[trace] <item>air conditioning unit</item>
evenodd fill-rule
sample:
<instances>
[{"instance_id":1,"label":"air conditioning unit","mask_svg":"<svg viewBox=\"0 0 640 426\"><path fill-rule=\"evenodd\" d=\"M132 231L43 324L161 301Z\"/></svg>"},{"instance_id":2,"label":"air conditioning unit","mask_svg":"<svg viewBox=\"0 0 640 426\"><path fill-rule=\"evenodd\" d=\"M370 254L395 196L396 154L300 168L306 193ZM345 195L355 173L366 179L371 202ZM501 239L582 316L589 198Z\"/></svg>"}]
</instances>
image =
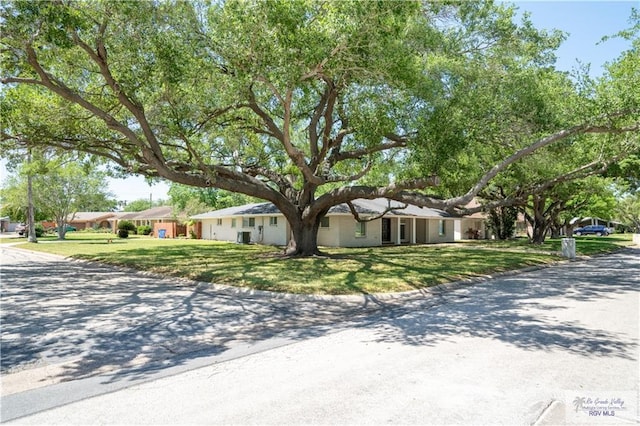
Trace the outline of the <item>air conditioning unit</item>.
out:
<instances>
[{"instance_id":1,"label":"air conditioning unit","mask_svg":"<svg viewBox=\"0 0 640 426\"><path fill-rule=\"evenodd\" d=\"M251 239L251 233L249 232L238 232L237 235L237 242L243 244L249 244Z\"/></svg>"}]
</instances>

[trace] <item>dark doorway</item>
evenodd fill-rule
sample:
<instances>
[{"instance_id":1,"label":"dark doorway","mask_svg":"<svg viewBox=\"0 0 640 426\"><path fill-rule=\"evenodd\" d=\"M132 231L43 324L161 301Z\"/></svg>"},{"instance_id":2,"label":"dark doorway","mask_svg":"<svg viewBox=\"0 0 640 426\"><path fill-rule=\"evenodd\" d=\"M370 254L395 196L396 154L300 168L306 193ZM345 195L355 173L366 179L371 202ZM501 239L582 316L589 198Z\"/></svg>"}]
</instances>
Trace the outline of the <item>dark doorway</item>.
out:
<instances>
[{"instance_id":1,"label":"dark doorway","mask_svg":"<svg viewBox=\"0 0 640 426\"><path fill-rule=\"evenodd\" d=\"M387 218L382 218L382 242L385 243L390 243L391 241L391 219Z\"/></svg>"}]
</instances>

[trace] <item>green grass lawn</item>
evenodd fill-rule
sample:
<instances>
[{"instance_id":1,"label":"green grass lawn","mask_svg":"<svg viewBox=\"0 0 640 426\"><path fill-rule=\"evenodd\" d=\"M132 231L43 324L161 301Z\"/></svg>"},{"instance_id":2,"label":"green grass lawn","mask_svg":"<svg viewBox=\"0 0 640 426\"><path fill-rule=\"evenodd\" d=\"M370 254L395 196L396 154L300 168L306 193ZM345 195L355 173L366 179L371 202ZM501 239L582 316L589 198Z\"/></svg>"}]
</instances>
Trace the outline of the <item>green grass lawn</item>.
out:
<instances>
[{"instance_id":1,"label":"green grass lawn","mask_svg":"<svg viewBox=\"0 0 640 426\"><path fill-rule=\"evenodd\" d=\"M111 234L67 233L67 240L59 242L49 237L40 239L38 244L23 243L19 247L77 258L130 267L171 276L191 278L196 280L266 290L307 294L342 294L391 292L413 290L455 280L547 263L559 260L560 240L550 240L542 246L531 246L520 240L506 242L486 241L437 245L399 246L351 249L341 248L325 248L326 257L301 258L286 259L281 257L282 250L276 247L183 239L162 239L133 236L127 239L113 238L112 243L107 241ZM631 242L631 236L612 236L604 238L577 237L577 250L580 255L613 250Z\"/></svg>"},{"instance_id":2,"label":"green grass lawn","mask_svg":"<svg viewBox=\"0 0 640 426\"><path fill-rule=\"evenodd\" d=\"M615 251L625 246L629 246L633 244L632 239L633 234L628 233L626 234L614 234L606 237L588 236L575 237L576 241L576 253L578 256L583 255L590 255ZM527 238L518 238L514 240L502 241L488 240L468 241L464 242L470 246L476 246L506 250L544 251L549 252L561 252L561 238L552 239L548 238L542 245L533 245L528 242Z\"/></svg>"}]
</instances>

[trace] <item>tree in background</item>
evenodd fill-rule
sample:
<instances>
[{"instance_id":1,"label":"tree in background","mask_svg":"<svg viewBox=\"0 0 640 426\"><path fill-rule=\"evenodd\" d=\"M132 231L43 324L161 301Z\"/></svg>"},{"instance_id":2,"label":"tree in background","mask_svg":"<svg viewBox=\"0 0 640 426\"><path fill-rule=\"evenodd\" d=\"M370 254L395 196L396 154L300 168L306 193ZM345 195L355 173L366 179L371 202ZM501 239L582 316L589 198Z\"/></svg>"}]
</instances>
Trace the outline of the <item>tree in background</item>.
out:
<instances>
[{"instance_id":1,"label":"tree in background","mask_svg":"<svg viewBox=\"0 0 640 426\"><path fill-rule=\"evenodd\" d=\"M56 222L59 240L65 238L67 222L72 220L77 211L109 211L115 208L116 202L112 194L105 190L105 173L97 170L89 165L83 164L60 157L51 160L42 156L29 164L25 163L17 168L17 173L9 178L4 185L1 191L4 212L19 220L25 217L27 205L27 173L32 172L33 196L36 214L35 220L52 220Z\"/></svg>"},{"instance_id":2,"label":"tree in background","mask_svg":"<svg viewBox=\"0 0 640 426\"><path fill-rule=\"evenodd\" d=\"M177 212L184 212L189 216L213 210L217 210L229 207L241 205L256 201L256 199L239 193L235 193L210 187L206 188L192 187L175 183L172 183L168 192L170 203Z\"/></svg>"},{"instance_id":3,"label":"tree in background","mask_svg":"<svg viewBox=\"0 0 640 426\"><path fill-rule=\"evenodd\" d=\"M143 198L135 200L129 201L124 204L122 210L125 212L137 212L146 210L152 208L166 205L166 200L157 200L155 201Z\"/></svg>"},{"instance_id":4,"label":"tree in background","mask_svg":"<svg viewBox=\"0 0 640 426\"><path fill-rule=\"evenodd\" d=\"M8 216L14 221L27 223L27 209L28 205L27 196L27 181L26 176L21 176L11 175L6 178L0 191L0 197L2 206L0 213L3 216ZM34 219L36 222L49 219L46 213L40 209L36 209Z\"/></svg>"},{"instance_id":5,"label":"tree in background","mask_svg":"<svg viewBox=\"0 0 640 426\"><path fill-rule=\"evenodd\" d=\"M638 141L627 136L639 127L638 49L631 49L587 97L570 80L552 69L553 51L562 39L561 34L537 31L526 17L521 24L514 23L515 9L501 2L400 2L232 1L220 2L11 2L2 6L2 95L3 139L26 137L35 143L104 156L123 170L202 188L212 187L273 202L286 218L293 232L288 254L315 255L319 223L331 207L360 198L372 199L380 197L452 211L462 209L494 179L526 157L537 163L556 144L569 157L582 160L528 182L489 207L512 205L545 190L546 182L571 173L581 167L601 168L602 154L617 160L637 149ZM590 134L610 134L601 151L590 149L598 143Z\"/></svg>"},{"instance_id":6,"label":"tree in background","mask_svg":"<svg viewBox=\"0 0 640 426\"><path fill-rule=\"evenodd\" d=\"M618 200L618 203L616 207L616 217L620 222L633 228L633 232L640 233L640 191L636 191L635 193L627 194L622 198Z\"/></svg>"},{"instance_id":7,"label":"tree in background","mask_svg":"<svg viewBox=\"0 0 640 426\"><path fill-rule=\"evenodd\" d=\"M532 231L530 238L533 243L542 244L550 231L551 237L556 238L560 236L562 229L568 235L573 235L573 222L576 218L595 217L607 220L612 219L616 202L614 192L613 181L598 176L593 176L585 179L563 183L543 193L532 197L523 210L527 221L531 227Z\"/></svg>"},{"instance_id":8,"label":"tree in background","mask_svg":"<svg viewBox=\"0 0 640 426\"><path fill-rule=\"evenodd\" d=\"M508 206L499 206L489 210L487 223L489 228L498 240L505 240L513 237L514 235L516 223L518 216L518 210L516 207Z\"/></svg>"}]
</instances>

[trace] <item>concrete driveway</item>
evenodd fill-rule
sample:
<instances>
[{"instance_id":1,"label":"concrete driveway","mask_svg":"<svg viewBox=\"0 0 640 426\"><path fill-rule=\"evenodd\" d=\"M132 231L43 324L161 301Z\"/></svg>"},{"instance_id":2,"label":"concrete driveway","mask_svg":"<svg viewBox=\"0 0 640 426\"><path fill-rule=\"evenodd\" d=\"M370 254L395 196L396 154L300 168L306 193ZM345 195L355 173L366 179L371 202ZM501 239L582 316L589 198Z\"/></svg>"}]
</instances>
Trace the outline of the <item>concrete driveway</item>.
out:
<instances>
[{"instance_id":1,"label":"concrete driveway","mask_svg":"<svg viewBox=\"0 0 640 426\"><path fill-rule=\"evenodd\" d=\"M414 295L397 300L380 300L370 297L312 299L279 297L179 283L89 264L68 262L56 258L3 248L2 295L2 357L3 379L2 421L16 419L23 424L312 423L514 424L638 422L640 252L632 249L613 255L493 280L448 291ZM607 410L588 402L610 400Z\"/></svg>"}]
</instances>

